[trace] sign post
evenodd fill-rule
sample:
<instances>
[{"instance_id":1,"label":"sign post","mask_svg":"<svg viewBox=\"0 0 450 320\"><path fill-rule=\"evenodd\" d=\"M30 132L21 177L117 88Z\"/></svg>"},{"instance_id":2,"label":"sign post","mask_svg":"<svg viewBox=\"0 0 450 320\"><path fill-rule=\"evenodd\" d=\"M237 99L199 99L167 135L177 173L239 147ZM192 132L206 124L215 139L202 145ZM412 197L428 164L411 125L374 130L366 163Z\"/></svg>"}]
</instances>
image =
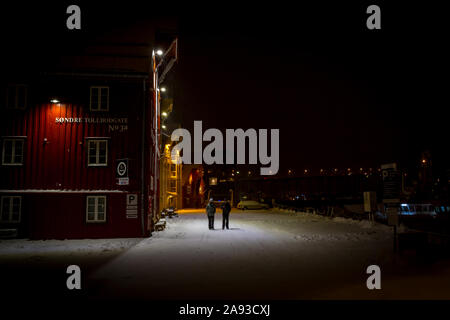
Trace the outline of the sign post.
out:
<instances>
[{"instance_id":1,"label":"sign post","mask_svg":"<svg viewBox=\"0 0 450 320\"><path fill-rule=\"evenodd\" d=\"M364 199L364 210L368 215L370 221L374 221L374 213L377 209L377 207L376 192L372 191L368 191L363 193Z\"/></svg>"},{"instance_id":2,"label":"sign post","mask_svg":"<svg viewBox=\"0 0 450 320\"><path fill-rule=\"evenodd\" d=\"M393 226L394 232L394 252L398 251L397 250L397 227L399 223L399 218L400 188L400 176L397 170L397 163L389 163L381 166L382 171L383 183L383 202L386 207L386 212L388 221L388 225Z\"/></svg>"}]
</instances>

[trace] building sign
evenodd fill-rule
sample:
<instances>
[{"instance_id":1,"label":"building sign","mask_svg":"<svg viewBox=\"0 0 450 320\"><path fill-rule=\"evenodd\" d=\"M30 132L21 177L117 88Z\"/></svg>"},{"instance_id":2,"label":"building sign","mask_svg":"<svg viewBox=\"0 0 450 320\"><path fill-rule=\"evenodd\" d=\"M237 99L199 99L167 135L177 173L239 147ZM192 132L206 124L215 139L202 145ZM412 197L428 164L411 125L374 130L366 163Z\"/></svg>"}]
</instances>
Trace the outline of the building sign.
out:
<instances>
[{"instance_id":1,"label":"building sign","mask_svg":"<svg viewBox=\"0 0 450 320\"><path fill-rule=\"evenodd\" d=\"M138 195L136 194L127 194L126 197L126 218L129 219L133 219L137 218L138 210Z\"/></svg>"},{"instance_id":2,"label":"building sign","mask_svg":"<svg viewBox=\"0 0 450 320\"><path fill-rule=\"evenodd\" d=\"M376 196L376 192L373 191L363 192L364 200L364 212L369 213L371 213L377 210L377 203Z\"/></svg>"},{"instance_id":3,"label":"building sign","mask_svg":"<svg viewBox=\"0 0 450 320\"><path fill-rule=\"evenodd\" d=\"M128 159L119 159L117 160L116 171L116 180L118 185L129 185L128 168Z\"/></svg>"},{"instance_id":4,"label":"building sign","mask_svg":"<svg viewBox=\"0 0 450 320\"><path fill-rule=\"evenodd\" d=\"M381 166L382 171L383 187L383 203L400 203L400 196L401 178L399 172L397 171L397 167L395 163L386 164Z\"/></svg>"},{"instance_id":5,"label":"building sign","mask_svg":"<svg viewBox=\"0 0 450 320\"><path fill-rule=\"evenodd\" d=\"M122 118L100 117L85 117L87 118L79 117L72 118L55 117L55 124L64 124L68 123L73 124L79 124L83 123L90 124L101 124L108 125L108 131L112 132L116 131L123 132L128 130L128 118Z\"/></svg>"}]
</instances>

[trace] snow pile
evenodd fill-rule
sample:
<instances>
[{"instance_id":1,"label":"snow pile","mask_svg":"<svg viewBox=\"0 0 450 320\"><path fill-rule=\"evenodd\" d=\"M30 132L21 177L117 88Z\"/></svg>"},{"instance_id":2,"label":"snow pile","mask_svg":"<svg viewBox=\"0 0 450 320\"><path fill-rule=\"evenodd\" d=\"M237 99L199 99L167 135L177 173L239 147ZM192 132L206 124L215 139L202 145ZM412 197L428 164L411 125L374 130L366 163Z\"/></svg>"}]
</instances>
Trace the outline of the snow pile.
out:
<instances>
[{"instance_id":1,"label":"snow pile","mask_svg":"<svg viewBox=\"0 0 450 320\"><path fill-rule=\"evenodd\" d=\"M0 255L13 254L35 254L58 253L93 253L114 251L127 249L137 244L142 239L125 238L121 239L93 239L71 240L26 240L22 239L4 240L0 240Z\"/></svg>"}]
</instances>

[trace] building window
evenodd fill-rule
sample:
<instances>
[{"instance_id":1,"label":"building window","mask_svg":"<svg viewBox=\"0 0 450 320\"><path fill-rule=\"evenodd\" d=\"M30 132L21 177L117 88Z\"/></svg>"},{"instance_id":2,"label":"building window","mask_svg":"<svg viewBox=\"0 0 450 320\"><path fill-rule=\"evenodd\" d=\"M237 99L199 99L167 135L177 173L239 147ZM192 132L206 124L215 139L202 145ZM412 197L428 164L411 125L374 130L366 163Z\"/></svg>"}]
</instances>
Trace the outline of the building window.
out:
<instances>
[{"instance_id":1,"label":"building window","mask_svg":"<svg viewBox=\"0 0 450 320\"><path fill-rule=\"evenodd\" d=\"M25 109L27 104L27 86L25 85L9 85L7 89L6 99L7 101L6 102L7 108L12 109Z\"/></svg>"},{"instance_id":2,"label":"building window","mask_svg":"<svg viewBox=\"0 0 450 320\"><path fill-rule=\"evenodd\" d=\"M88 140L88 166L107 166L108 146L108 142L107 140L99 139L92 139Z\"/></svg>"},{"instance_id":3,"label":"building window","mask_svg":"<svg viewBox=\"0 0 450 320\"><path fill-rule=\"evenodd\" d=\"M170 169L171 177L176 177L177 175L177 170L175 169L177 169L175 164L170 164Z\"/></svg>"},{"instance_id":4,"label":"building window","mask_svg":"<svg viewBox=\"0 0 450 320\"><path fill-rule=\"evenodd\" d=\"M1 199L1 214L0 216L1 222L12 223L19 223L21 218L21 196L2 196Z\"/></svg>"},{"instance_id":5,"label":"building window","mask_svg":"<svg viewBox=\"0 0 450 320\"><path fill-rule=\"evenodd\" d=\"M169 185L169 192L175 193L177 192L177 188L175 187L177 187L176 180L170 180Z\"/></svg>"},{"instance_id":6,"label":"building window","mask_svg":"<svg viewBox=\"0 0 450 320\"><path fill-rule=\"evenodd\" d=\"M23 165L23 155L24 143L24 139L11 138L7 138L3 140L2 159L2 165Z\"/></svg>"},{"instance_id":7,"label":"building window","mask_svg":"<svg viewBox=\"0 0 450 320\"><path fill-rule=\"evenodd\" d=\"M87 196L86 220L88 222L106 222L106 196Z\"/></svg>"},{"instance_id":8,"label":"building window","mask_svg":"<svg viewBox=\"0 0 450 320\"><path fill-rule=\"evenodd\" d=\"M91 87L90 88L90 110L93 111L108 111L109 109L109 87L93 86Z\"/></svg>"}]
</instances>

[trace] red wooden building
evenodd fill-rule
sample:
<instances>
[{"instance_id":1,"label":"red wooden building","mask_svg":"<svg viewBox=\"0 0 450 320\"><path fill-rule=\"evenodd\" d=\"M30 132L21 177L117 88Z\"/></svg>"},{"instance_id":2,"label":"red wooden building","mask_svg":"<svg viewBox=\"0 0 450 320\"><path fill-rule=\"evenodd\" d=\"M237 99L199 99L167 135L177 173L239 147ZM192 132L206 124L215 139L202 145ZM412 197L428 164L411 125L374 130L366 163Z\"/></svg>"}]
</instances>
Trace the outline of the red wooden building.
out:
<instances>
[{"instance_id":1,"label":"red wooden building","mask_svg":"<svg viewBox=\"0 0 450 320\"><path fill-rule=\"evenodd\" d=\"M1 205L0 228L16 230L19 236L40 239L127 237L146 236L150 234L155 192L153 150L152 130L153 116L151 85L148 73L86 73L49 73L37 76L25 82L4 84L5 101L1 111L1 146L0 187Z\"/></svg>"}]
</instances>

